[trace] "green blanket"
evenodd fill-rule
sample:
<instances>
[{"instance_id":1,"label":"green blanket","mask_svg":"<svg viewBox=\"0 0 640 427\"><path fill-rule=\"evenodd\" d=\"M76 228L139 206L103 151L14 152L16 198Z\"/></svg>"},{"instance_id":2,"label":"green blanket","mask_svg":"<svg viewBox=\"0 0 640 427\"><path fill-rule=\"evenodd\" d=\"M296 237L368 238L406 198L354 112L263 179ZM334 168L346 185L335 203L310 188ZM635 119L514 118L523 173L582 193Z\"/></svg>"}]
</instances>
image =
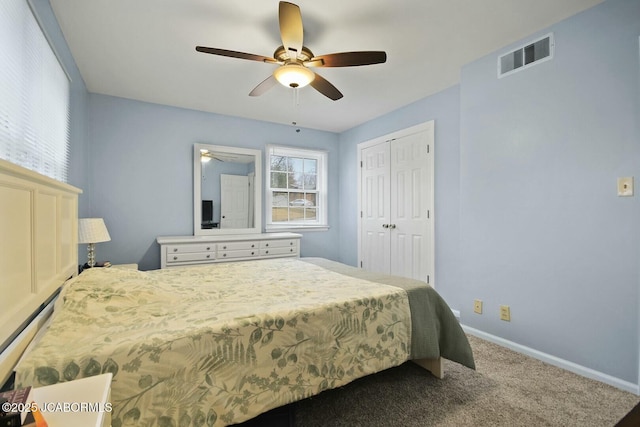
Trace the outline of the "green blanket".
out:
<instances>
[{"instance_id":1,"label":"green blanket","mask_svg":"<svg viewBox=\"0 0 640 427\"><path fill-rule=\"evenodd\" d=\"M411 279L371 272L322 258L302 258L301 260L311 263L341 274L366 280L398 287L405 289L409 298L412 324L411 359L433 358L442 357L457 362L475 370L475 364L471 348L466 337L459 323L442 297L431 287L423 282Z\"/></svg>"}]
</instances>

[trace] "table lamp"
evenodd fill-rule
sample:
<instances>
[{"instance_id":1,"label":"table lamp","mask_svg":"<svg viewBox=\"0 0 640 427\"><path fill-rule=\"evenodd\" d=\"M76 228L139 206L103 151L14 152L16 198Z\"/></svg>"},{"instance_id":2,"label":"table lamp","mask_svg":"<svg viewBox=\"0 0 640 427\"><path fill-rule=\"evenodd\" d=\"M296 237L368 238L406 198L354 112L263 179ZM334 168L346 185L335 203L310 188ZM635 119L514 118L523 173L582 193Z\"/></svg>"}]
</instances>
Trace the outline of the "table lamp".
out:
<instances>
[{"instance_id":1,"label":"table lamp","mask_svg":"<svg viewBox=\"0 0 640 427\"><path fill-rule=\"evenodd\" d=\"M88 266L92 269L95 265L95 243L110 241L111 239L103 219L101 218L81 218L79 221L78 244L88 244Z\"/></svg>"}]
</instances>

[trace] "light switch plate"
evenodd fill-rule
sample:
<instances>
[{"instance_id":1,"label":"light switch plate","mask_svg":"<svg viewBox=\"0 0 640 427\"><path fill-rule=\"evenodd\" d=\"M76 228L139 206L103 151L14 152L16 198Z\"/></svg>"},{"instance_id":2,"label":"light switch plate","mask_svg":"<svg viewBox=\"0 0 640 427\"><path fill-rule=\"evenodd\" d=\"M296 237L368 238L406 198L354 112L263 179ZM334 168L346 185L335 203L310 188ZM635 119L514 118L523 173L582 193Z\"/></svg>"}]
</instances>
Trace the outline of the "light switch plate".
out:
<instances>
[{"instance_id":1,"label":"light switch plate","mask_svg":"<svg viewBox=\"0 0 640 427\"><path fill-rule=\"evenodd\" d=\"M633 181L634 181L633 177L620 177L617 181L617 186L618 196L624 197L629 196L633 196Z\"/></svg>"}]
</instances>

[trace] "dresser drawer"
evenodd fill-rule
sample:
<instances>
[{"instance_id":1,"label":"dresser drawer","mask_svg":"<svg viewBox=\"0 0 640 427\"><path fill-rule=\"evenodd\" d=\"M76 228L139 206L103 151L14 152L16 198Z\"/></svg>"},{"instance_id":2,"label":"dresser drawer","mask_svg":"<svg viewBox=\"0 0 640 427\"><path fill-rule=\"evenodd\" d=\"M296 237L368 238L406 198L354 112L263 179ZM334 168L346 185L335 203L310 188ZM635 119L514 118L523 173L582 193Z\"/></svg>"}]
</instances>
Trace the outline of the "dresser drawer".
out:
<instances>
[{"instance_id":1,"label":"dresser drawer","mask_svg":"<svg viewBox=\"0 0 640 427\"><path fill-rule=\"evenodd\" d=\"M223 242L218 244L218 251L229 251L244 250L259 249L259 243L255 241L243 241L241 242Z\"/></svg>"},{"instance_id":2,"label":"dresser drawer","mask_svg":"<svg viewBox=\"0 0 640 427\"><path fill-rule=\"evenodd\" d=\"M280 233L242 234L236 234L209 236L176 236L158 237L157 241L161 247L161 268L171 268L189 265L197 265L213 263L238 262L261 259L269 259L281 257L299 257L301 248L300 240L302 236L294 233L284 232Z\"/></svg>"},{"instance_id":3,"label":"dresser drawer","mask_svg":"<svg viewBox=\"0 0 640 427\"><path fill-rule=\"evenodd\" d=\"M264 257L280 255L280 256L285 255L293 255L297 254L297 249L294 247L285 247L274 247L264 248L260 249L260 256L264 256Z\"/></svg>"},{"instance_id":4,"label":"dresser drawer","mask_svg":"<svg viewBox=\"0 0 640 427\"><path fill-rule=\"evenodd\" d=\"M167 246L167 255L172 254L190 253L199 252L215 252L216 248L216 245L211 243L198 243L196 244L170 245Z\"/></svg>"},{"instance_id":5,"label":"dresser drawer","mask_svg":"<svg viewBox=\"0 0 640 427\"><path fill-rule=\"evenodd\" d=\"M218 253L218 260L256 257L260 254L260 250L256 248L254 249L228 250L227 251L221 250Z\"/></svg>"},{"instance_id":6,"label":"dresser drawer","mask_svg":"<svg viewBox=\"0 0 640 427\"><path fill-rule=\"evenodd\" d=\"M290 239L283 239L279 240L274 240L264 241L260 243L260 249L274 248L278 248L287 247L296 248L297 244L297 240L293 239L289 240Z\"/></svg>"},{"instance_id":7,"label":"dresser drawer","mask_svg":"<svg viewBox=\"0 0 640 427\"><path fill-rule=\"evenodd\" d=\"M192 253L167 253L167 257L166 260L167 264L172 264L177 263L197 261L210 261L215 260L215 253L201 252L196 252Z\"/></svg>"}]
</instances>

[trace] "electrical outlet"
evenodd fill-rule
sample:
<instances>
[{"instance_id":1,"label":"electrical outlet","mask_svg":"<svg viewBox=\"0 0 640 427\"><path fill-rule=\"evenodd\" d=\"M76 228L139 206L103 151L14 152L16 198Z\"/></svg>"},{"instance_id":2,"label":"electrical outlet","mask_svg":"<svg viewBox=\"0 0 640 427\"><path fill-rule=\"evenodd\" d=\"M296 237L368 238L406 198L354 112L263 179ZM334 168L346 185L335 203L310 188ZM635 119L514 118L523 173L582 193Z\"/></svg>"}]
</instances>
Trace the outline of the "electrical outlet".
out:
<instances>
[{"instance_id":1,"label":"electrical outlet","mask_svg":"<svg viewBox=\"0 0 640 427\"><path fill-rule=\"evenodd\" d=\"M626 197L633 196L634 192L633 189L634 185L634 181L633 177L622 177L617 179L617 184L618 196Z\"/></svg>"},{"instance_id":2,"label":"electrical outlet","mask_svg":"<svg viewBox=\"0 0 640 427\"><path fill-rule=\"evenodd\" d=\"M474 299L474 312L478 314L482 314L483 304L482 300L480 300L476 299L475 301Z\"/></svg>"},{"instance_id":3,"label":"electrical outlet","mask_svg":"<svg viewBox=\"0 0 640 427\"><path fill-rule=\"evenodd\" d=\"M506 305L501 305L500 308L500 319L506 321L510 321L510 307Z\"/></svg>"}]
</instances>

